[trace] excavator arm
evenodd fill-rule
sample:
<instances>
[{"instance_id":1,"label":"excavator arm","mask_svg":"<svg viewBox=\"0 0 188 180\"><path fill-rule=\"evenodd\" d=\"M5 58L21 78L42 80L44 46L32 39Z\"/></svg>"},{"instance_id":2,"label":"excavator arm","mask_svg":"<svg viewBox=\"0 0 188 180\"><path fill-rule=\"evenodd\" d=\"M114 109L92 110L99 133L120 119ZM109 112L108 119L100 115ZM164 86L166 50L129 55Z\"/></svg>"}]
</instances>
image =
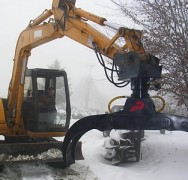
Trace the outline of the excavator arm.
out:
<instances>
[{"instance_id":1,"label":"excavator arm","mask_svg":"<svg viewBox=\"0 0 188 180\"><path fill-rule=\"evenodd\" d=\"M116 29L116 34L112 38L108 38L104 33L102 33L91 26L87 21L91 21L99 25L104 26L109 26L115 28L109 24L106 19L90 13L81 9L75 7L75 3L71 1L59 0L54 0L52 5L52 9L46 10L38 17L34 20L30 22L27 28L21 32L17 42L14 59L14 63L12 76L9 88L7 112L6 113L8 125L11 126L14 124L13 128L17 129L13 132L21 132L22 126L22 118L21 109L23 100L24 80L28 59L31 53L31 50L36 47L49 42L55 39L59 38L63 38L65 36L87 47L92 49L105 56L112 60L113 60L115 54L124 53L129 51L133 51L145 55L145 51L142 45L141 40L142 32L137 30L125 28L123 27ZM116 42L119 38L123 38L125 43L121 46L117 45Z\"/></svg>"}]
</instances>

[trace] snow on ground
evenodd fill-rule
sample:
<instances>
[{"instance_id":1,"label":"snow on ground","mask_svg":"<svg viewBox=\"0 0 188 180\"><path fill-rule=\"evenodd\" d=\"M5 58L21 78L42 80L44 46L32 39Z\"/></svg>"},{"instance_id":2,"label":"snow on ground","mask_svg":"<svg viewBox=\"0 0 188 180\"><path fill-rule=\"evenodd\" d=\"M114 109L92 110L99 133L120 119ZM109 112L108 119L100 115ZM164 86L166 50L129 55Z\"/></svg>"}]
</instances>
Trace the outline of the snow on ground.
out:
<instances>
[{"instance_id":1,"label":"snow on ground","mask_svg":"<svg viewBox=\"0 0 188 180\"><path fill-rule=\"evenodd\" d=\"M167 180L175 180L179 179L183 180L187 180L188 173L187 169L188 165L188 134L184 132L170 132L166 131L166 134L160 134L159 131L145 131L145 140L143 141L141 146L142 158L139 162L135 163L128 163L120 164L115 166L110 164L110 162L104 159L103 155L105 152L103 145L105 139L102 134L102 133L96 130L92 130L84 135L81 140L83 144L82 147L85 160L79 161L72 165L68 168L64 169L55 169L44 164L28 164L10 165L6 167L0 175L0 179L5 180L29 180L33 179L46 180L104 180L125 180L123 179L132 180L160 180L158 179Z\"/></svg>"},{"instance_id":2,"label":"snow on ground","mask_svg":"<svg viewBox=\"0 0 188 180\"><path fill-rule=\"evenodd\" d=\"M82 138L84 143L89 145L83 149L85 158L84 165L89 165L90 169L94 172L99 179L106 180L115 180L113 179L121 180L125 179L132 180L157 180L161 179L166 180L177 180L178 178L182 180L187 180L188 173L187 169L188 165L188 134L184 132L168 132L164 135L159 133L159 131L145 131L145 139L142 143L141 154L142 152L142 158L139 162L135 163L120 164L116 166L111 165L108 161L103 159L102 156L104 149L102 148L102 144L104 140L101 134L97 132L89 132L88 136L92 137L93 136L92 140L93 144L86 142L87 137ZM94 134L97 136L94 138ZM92 154L94 157L93 159Z\"/></svg>"},{"instance_id":3,"label":"snow on ground","mask_svg":"<svg viewBox=\"0 0 188 180\"><path fill-rule=\"evenodd\" d=\"M91 171L87 166L84 166L80 165L77 163L73 165L69 168L63 169L55 169L48 166L44 164L40 164L38 165L31 163L33 164L24 164L14 165L10 165L4 169L2 173L0 173L0 179L3 180L50 180L87 180L85 179L92 180L97 180L97 178Z\"/></svg>"}]
</instances>

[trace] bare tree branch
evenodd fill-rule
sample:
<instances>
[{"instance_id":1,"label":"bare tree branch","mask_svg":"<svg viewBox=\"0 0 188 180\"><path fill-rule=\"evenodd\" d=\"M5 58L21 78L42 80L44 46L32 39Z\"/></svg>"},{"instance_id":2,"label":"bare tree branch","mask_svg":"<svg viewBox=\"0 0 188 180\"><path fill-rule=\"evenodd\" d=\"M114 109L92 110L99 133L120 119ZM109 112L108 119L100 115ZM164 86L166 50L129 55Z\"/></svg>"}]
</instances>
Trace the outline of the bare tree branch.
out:
<instances>
[{"instance_id":1,"label":"bare tree branch","mask_svg":"<svg viewBox=\"0 0 188 180\"><path fill-rule=\"evenodd\" d=\"M166 93L170 93L176 100L177 98L177 103L185 105L188 110L188 32L188 0L132 0L131 3L127 1L121 0L111 0L125 16L133 20L133 22L141 26L143 30L144 34L143 39L143 43L146 51L159 57L163 66L164 72L162 81L163 87L162 92Z\"/></svg>"}]
</instances>

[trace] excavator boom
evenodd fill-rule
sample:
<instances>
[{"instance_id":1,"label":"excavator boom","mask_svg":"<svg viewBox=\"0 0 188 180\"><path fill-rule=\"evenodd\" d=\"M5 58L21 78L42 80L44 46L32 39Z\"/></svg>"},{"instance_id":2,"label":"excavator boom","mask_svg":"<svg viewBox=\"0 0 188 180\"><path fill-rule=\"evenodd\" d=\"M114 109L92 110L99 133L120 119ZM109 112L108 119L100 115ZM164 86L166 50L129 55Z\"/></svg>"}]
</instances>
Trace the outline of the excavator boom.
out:
<instances>
[{"instance_id":1,"label":"excavator boom","mask_svg":"<svg viewBox=\"0 0 188 180\"><path fill-rule=\"evenodd\" d=\"M62 38L65 36L72 39L85 46L92 49L101 54L113 60L115 55L120 53L124 53L130 51L137 52L145 56L145 51L140 40L142 35L141 31L126 28L122 27L118 29L115 35L111 38L109 38L105 35L94 28L86 22L86 20L94 22L100 25L105 26L105 24L108 24L105 18L100 17L75 7L73 2L62 0L54 0L52 5L52 9L44 11L41 15L34 20L30 22L26 29L22 31L18 39L15 52L14 60L14 64L12 76L9 88L8 98L7 113L7 122L15 122L14 131L23 132L20 128L22 123L21 112L21 108L23 100L24 82L24 78L27 67L28 59L31 53L32 49L58 38ZM116 42L119 38L123 38L126 42L121 46L117 45ZM50 18L50 21L46 22L44 21ZM147 58L143 58L144 62ZM50 17L54 16L53 19Z\"/></svg>"}]
</instances>

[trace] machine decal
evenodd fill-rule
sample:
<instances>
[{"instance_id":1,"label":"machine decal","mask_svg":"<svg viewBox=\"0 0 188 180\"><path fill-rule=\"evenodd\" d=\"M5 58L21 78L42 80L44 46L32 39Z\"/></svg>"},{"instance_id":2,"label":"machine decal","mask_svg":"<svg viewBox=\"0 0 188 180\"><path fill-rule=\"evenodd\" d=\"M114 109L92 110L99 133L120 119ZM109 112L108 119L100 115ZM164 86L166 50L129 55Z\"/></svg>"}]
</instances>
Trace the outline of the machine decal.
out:
<instances>
[{"instance_id":1,"label":"machine decal","mask_svg":"<svg viewBox=\"0 0 188 180\"><path fill-rule=\"evenodd\" d=\"M144 106L145 106L143 102L139 100L139 101L136 102L135 105L132 106L130 110L130 112L135 112L136 110L140 110L144 108Z\"/></svg>"}]
</instances>

